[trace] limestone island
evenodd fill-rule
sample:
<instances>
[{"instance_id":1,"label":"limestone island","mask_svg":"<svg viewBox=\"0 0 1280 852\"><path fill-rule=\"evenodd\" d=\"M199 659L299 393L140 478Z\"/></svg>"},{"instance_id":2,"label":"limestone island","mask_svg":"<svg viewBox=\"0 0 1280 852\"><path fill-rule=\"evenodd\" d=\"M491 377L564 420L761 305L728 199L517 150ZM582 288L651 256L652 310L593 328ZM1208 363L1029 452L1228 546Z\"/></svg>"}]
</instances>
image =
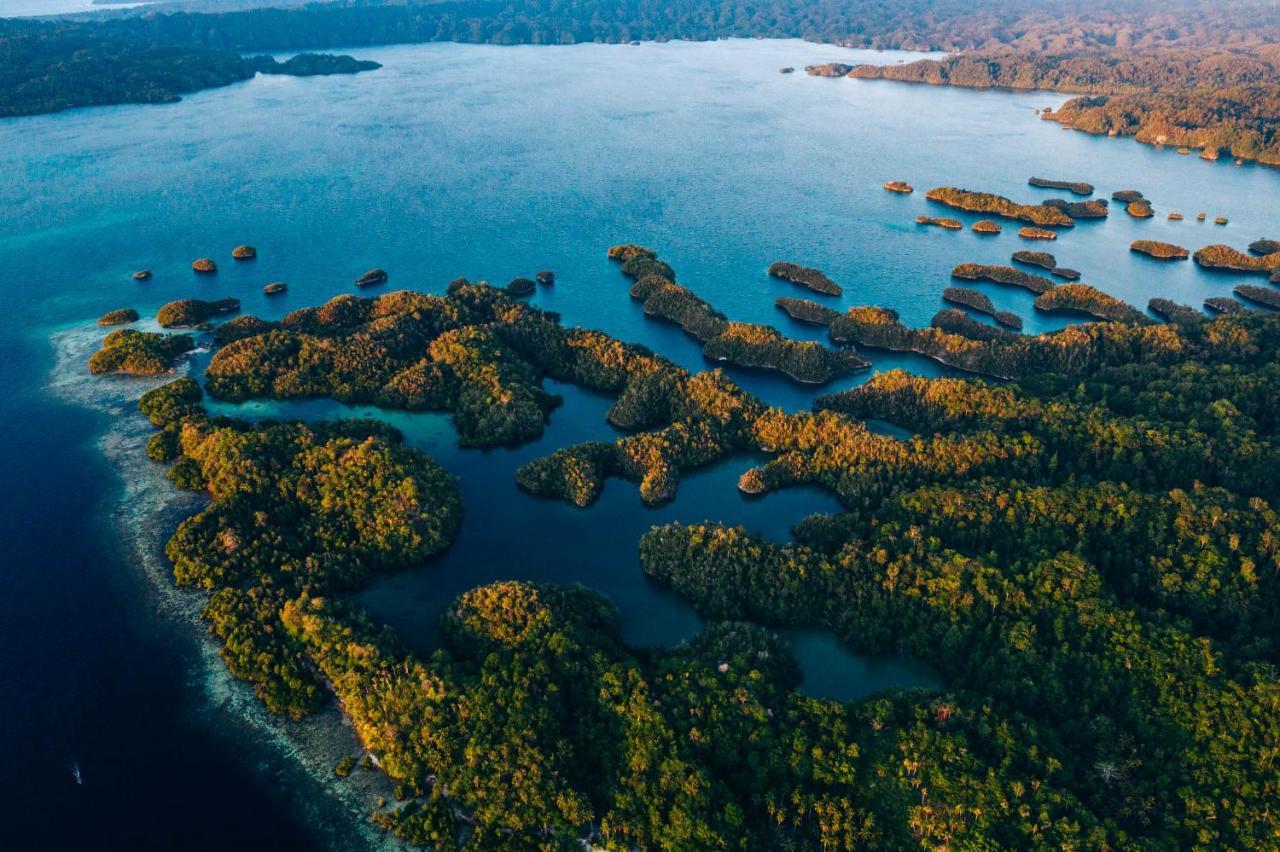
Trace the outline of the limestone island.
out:
<instances>
[{"instance_id":1,"label":"limestone island","mask_svg":"<svg viewBox=\"0 0 1280 852\"><path fill-rule=\"evenodd\" d=\"M963 223L953 218L947 217L931 217L922 215L916 217L915 222L919 225L934 226L950 230L963 230Z\"/></svg>"},{"instance_id":2,"label":"limestone island","mask_svg":"<svg viewBox=\"0 0 1280 852\"><path fill-rule=\"evenodd\" d=\"M1216 225L1227 225L1229 220L1225 217L1220 216L1214 219Z\"/></svg>"},{"instance_id":3,"label":"limestone island","mask_svg":"<svg viewBox=\"0 0 1280 852\"><path fill-rule=\"evenodd\" d=\"M1176 212L1170 212L1167 217L1169 221L1182 221L1184 218L1183 214Z\"/></svg>"},{"instance_id":4,"label":"limestone island","mask_svg":"<svg viewBox=\"0 0 1280 852\"><path fill-rule=\"evenodd\" d=\"M536 283L531 279L521 277L517 277L510 282L504 289L507 295L517 298L522 298L532 295L536 290Z\"/></svg>"},{"instance_id":5,"label":"limestone island","mask_svg":"<svg viewBox=\"0 0 1280 852\"><path fill-rule=\"evenodd\" d=\"M1142 325L1153 322L1149 318L1132 306L1087 284L1061 284L1037 297L1034 304L1035 309L1046 312L1056 312L1088 315L1102 320Z\"/></svg>"},{"instance_id":6,"label":"limestone island","mask_svg":"<svg viewBox=\"0 0 1280 852\"><path fill-rule=\"evenodd\" d=\"M555 275L553 271L549 270L541 270L536 273L535 278L538 284L546 286L553 285L555 282Z\"/></svg>"},{"instance_id":7,"label":"limestone island","mask_svg":"<svg viewBox=\"0 0 1280 852\"><path fill-rule=\"evenodd\" d=\"M1208 309L1216 313L1224 314L1241 313L1249 309L1237 301L1228 297L1217 296L1205 299L1204 306Z\"/></svg>"},{"instance_id":8,"label":"limestone island","mask_svg":"<svg viewBox=\"0 0 1280 852\"><path fill-rule=\"evenodd\" d=\"M134 272L132 275L133 280L138 281L143 281L152 277L152 271L149 269L142 269Z\"/></svg>"},{"instance_id":9,"label":"limestone island","mask_svg":"<svg viewBox=\"0 0 1280 852\"><path fill-rule=\"evenodd\" d=\"M1235 287L1232 291L1239 297L1270 308L1280 310L1280 290L1252 285L1243 284Z\"/></svg>"},{"instance_id":10,"label":"limestone island","mask_svg":"<svg viewBox=\"0 0 1280 852\"><path fill-rule=\"evenodd\" d=\"M806 66L805 69L806 73L811 76L832 78L845 77L853 70L853 66L836 62L823 63L825 64Z\"/></svg>"},{"instance_id":11,"label":"limestone island","mask_svg":"<svg viewBox=\"0 0 1280 852\"><path fill-rule=\"evenodd\" d=\"M215 261L210 258L200 258L192 262L192 267L193 271L199 274L211 274L217 272L217 267Z\"/></svg>"},{"instance_id":12,"label":"limestone island","mask_svg":"<svg viewBox=\"0 0 1280 852\"><path fill-rule=\"evenodd\" d=\"M884 189L893 192L903 194L910 194L914 192L912 185L904 181L889 181L883 184Z\"/></svg>"},{"instance_id":13,"label":"limestone island","mask_svg":"<svg viewBox=\"0 0 1280 852\"><path fill-rule=\"evenodd\" d=\"M383 269L375 268L368 271L354 281L355 286L363 288L384 283L388 280L388 275Z\"/></svg>"},{"instance_id":14,"label":"limestone island","mask_svg":"<svg viewBox=\"0 0 1280 852\"><path fill-rule=\"evenodd\" d=\"M1046 229L1033 227L1024 227L1019 230L1018 235L1021 238L1031 240L1057 240L1057 233Z\"/></svg>"},{"instance_id":15,"label":"limestone island","mask_svg":"<svg viewBox=\"0 0 1280 852\"><path fill-rule=\"evenodd\" d=\"M255 259L257 255L255 247L248 245L238 245L232 251L232 257L236 260L246 260Z\"/></svg>"},{"instance_id":16,"label":"limestone island","mask_svg":"<svg viewBox=\"0 0 1280 852\"><path fill-rule=\"evenodd\" d=\"M1095 190L1094 185L1084 182L1076 182L1046 179L1032 176L1027 182L1034 187L1068 191L1079 196L1088 196L1093 194Z\"/></svg>"},{"instance_id":17,"label":"limestone island","mask_svg":"<svg viewBox=\"0 0 1280 852\"><path fill-rule=\"evenodd\" d=\"M1052 254L1045 252L1022 250L1013 252L1012 260L1016 262L1035 266L1049 270L1053 270L1057 266L1056 259Z\"/></svg>"},{"instance_id":18,"label":"limestone island","mask_svg":"<svg viewBox=\"0 0 1280 852\"><path fill-rule=\"evenodd\" d=\"M940 311L931 319L931 327L947 333L961 336L970 340L983 342L1006 341L1016 338L1015 334L1002 328L996 327L980 322L964 312L953 308L948 308Z\"/></svg>"},{"instance_id":19,"label":"limestone island","mask_svg":"<svg viewBox=\"0 0 1280 852\"><path fill-rule=\"evenodd\" d=\"M1143 219L1151 218L1155 213L1147 200L1139 199L1127 203L1125 208L1128 215L1134 218Z\"/></svg>"},{"instance_id":20,"label":"limestone island","mask_svg":"<svg viewBox=\"0 0 1280 852\"><path fill-rule=\"evenodd\" d=\"M1130 244L1130 251L1145 254L1158 260L1176 260L1187 259L1190 255L1189 249L1171 243L1152 240L1136 240Z\"/></svg>"},{"instance_id":21,"label":"limestone island","mask_svg":"<svg viewBox=\"0 0 1280 852\"><path fill-rule=\"evenodd\" d=\"M1280 240L1261 238L1251 243L1248 247L1249 252L1256 255L1268 255L1280 252Z\"/></svg>"},{"instance_id":22,"label":"limestone island","mask_svg":"<svg viewBox=\"0 0 1280 852\"><path fill-rule=\"evenodd\" d=\"M827 326L839 315L837 311L809 300L790 297L783 297L776 300L775 306L796 321L814 325Z\"/></svg>"},{"instance_id":23,"label":"limestone island","mask_svg":"<svg viewBox=\"0 0 1280 852\"><path fill-rule=\"evenodd\" d=\"M993 235L1001 233L1001 226L996 222L989 220L980 220L973 223L971 227L974 232L987 235Z\"/></svg>"},{"instance_id":24,"label":"limestone island","mask_svg":"<svg viewBox=\"0 0 1280 852\"><path fill-rule=\"evenodd\" d=\"M1126 204L1136 201L1144 200L1144 194L1137 190L1129 189L1114 191L1111 199L1118 202Z\"/></svg>"},{"instance_id":25,"label":"limestone island","mask_svg":"<svg viewBox=\"0 0 1280 852\"><path fill-rule=\"evenodd\" d=\"M1260 256L1247 254L1225 244L1214 244L1202 248L1196 251L1193 256L1195 263L1201 267L1250 274L1259 273L1268 274L1280 269L1280 252Z\"/></svg>"},{"instance_id":26,"label":"limestone island","mask_svg":"<svg viewBox=\"0 0 1280 852\"><path fill-rule=\"evenodd\" d=\"M1201 312L1192 307L1180 304L1164 298L1152 298L1148 303L1148 310L1160 317L1168 322L1183 323L1196 323L1205 321L1207 317Z\"/></svg>"},{"instance_id":27,"label":"limestone island","mask_svg":"<svg viewBox=\"0 0 1280 852\"><path fill-rule=\"evenodd\" d=\"M287 290L287 284L283 282L271 282L264 286L263 291L265 295L275 295L285 293Z\"/></svg>"},{"instance_id":28,"label":"limestone island","mask_svg":"<svg viewBox=\"0 0 1280 852\"><path fill-rule=\"evenodd\" d=\"M173 301L161 307L157 314L157 321L163 328L179 328L198 327L214 317L236 312L240 309L240 301L234 298L226 298L218 300L209 301L198 299L185 299Z\"/></svg>"},{"instance_id":29,"label":"limestone island","mask_svg":"<svg viewBox=\"0 0 1280 852\"><path fill-rule=\"evenodd\" d=\"M1042 205L1058 209L1074 220L1083 219L1105 219L1109 214L1109 203L1104 199L1091 199L1083 201L1072 201L1054 198L1044 201Z\"/></svg>"},{"instance_id":30,"label":"limestone island","mask_svg":"<svg viewBox=\"0 0 1280 852\"><path fill-rule=\"evenodd\" d=\"M1206 213L1202 212L1197 214L1196 219L1197 221L1202 222L1206 220Z\"/></svg>"},{"instance_id":31,"label":"limestone island","mask_svg":"<svg viewBox=\"0 0 1280 852\"><path fill-rule=\"evenodd\" d=\"M966 307L977 312L990 316L1002 325L1018 330L1022 329L1022 321L1017 315L1006 311L997 311L989 297L978 291L967 288L957 287L946 287L943 293L943 299L948 302Z\"/></svg>"},{"instance_id":32,"label":"limestone island","mask_svg":"<svg viewBox=\"0 0 1280 852\"><path fill-rule=\"evenodd\" d=\"M1075 281L1081 279L1081 273L1077 270L1065 267L1055 267L1049 271L1054 276L1070 281Z\"/></svg>"},{"instance_id":33,"label":"limestone island","mask_svg":"<svg viewBox=\"0 0 1280 852\"><path fill-rule=\"evenodd\" d=\"M659 259L653 250L633 244L614 245L608 249L608 257L613 260L622 262L621 271L623 275L638 281L650 275L654 275L674 283L676 279L674 270L667 264Z\"/></svg>"},{"instance_id":34,"label":"limestone island","mask_svg":"<svg viewBox=\"0 0 1280 852\"><path fill-rule=\"evenodd\" d=\"M768 274L772 277L791 282L825 295L842 296L844 292L839 285L832 281L820 270L788 262L778 262L772 263L768 270Z\"/></svg>"},{"instance_id":35,"label":"limestone island","mask_svg":"<svg viewBox=\"0 0 1280 852\"><path fill-rule=\"evenodd\" d=\"M163 374L171 370L177 358L193 349L194 343L190 335L172 335L150 332L142 332L131 329L116 329L104 338L101 349L90 357L88 366L91 373L98 374L118 372L138 376L153 376Z\"/></svg>"},{"instance_id":36,"label":"limestone island","mask_svg":"<svg viewBox=\"0 0 1280 852\"><path fill-rule=\"evenodd\" d=\"M1012 267L971 263L963 263L954 267L950 274L954 278L968 280L983 280L1004 285L1020 287L1036 294L1048 292L1058 285L1049 279L1027 273Z\"/></svg>"},{"instance_id":37,"label":"limestone island","mask_svg":"<svg viewBox=\"0 0 1280 852\"><path fill-rule=\"evenodd\" d=\"M1010 219L1027 222L1039 226L1070 227L1074 225L1074 220L1061 210L1043 205L1029 205L1017 203L1001 196L950 187L937 187L926 192L926 199L968 212L987 213Z\"/></svg>"},{"instance_id":38,"label":"limestone island","mask_svg":"<svg viewBox=\"0 0 1280 852\"><path fill-rule=\"evenodd\" d=\"M104 314L97 320L97 324L104 327L128 324L138 321L139 317L139 313L133 308L122 308L110 311Z\"/></svg>"}]
</instances>

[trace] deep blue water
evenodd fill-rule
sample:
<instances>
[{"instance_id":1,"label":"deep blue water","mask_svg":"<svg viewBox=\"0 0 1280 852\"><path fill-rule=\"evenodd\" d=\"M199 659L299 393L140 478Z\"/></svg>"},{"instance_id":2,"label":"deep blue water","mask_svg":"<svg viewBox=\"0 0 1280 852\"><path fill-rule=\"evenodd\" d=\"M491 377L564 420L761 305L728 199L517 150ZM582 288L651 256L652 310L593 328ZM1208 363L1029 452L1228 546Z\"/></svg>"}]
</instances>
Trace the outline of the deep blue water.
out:
<instances>
[{"instance_id":1,"label":"deep blue water","mask_svg":"<svg viewBox=\"0 0 1280 852\"><path fill-rule=\"evenodd\" d=\"M779 75L776 69L840 58L888 63L896 57L792 42L521 48L434 45L354 51L384 64L376 73L334 78L266 78L189 97L177 105L96 109L0 122L0 240L8 320L0 331L0 480L6 484L0 516L0 696L0 728L9 756L0 784L0 814L20 842L39 836L42 848L300 847L321 842L290 804L323 795L206 705L196 641L140 570L118 527L156 521L123 505L124 470L104 458L99 442L132 416L81 405L56 388L54 336L124 304L149 313L173 298L237 296L247 311L270 318L343 292L369 266L385 267L394 286L440 291L456 275L499 282L551 267L559 280L533 299L566 320L647 344L692 368L704 367L695 344L675 329L645 319L603 251L612 243L635 240L658 249L688 285L735 319L771 322L795 336L821 336L775 312L775 297L806 293L765 276L770 261L788 259L821 267L847 289L832 305L890 304L911 324L928 323L957 261L1003 262L1022 244L1010 230L995 239L915 227L929 186L955 184L1030 200L1051 194L1024 185L1029 175L1092 181L1102 194L1135 186L1153 200L1158 218L1084 223L1048 248L1089 282L1140 306L1155 294L1190 303L1229 292L1234 279L1131 255L1127 244L1141 236L1198 246L1277 236L1278 171L1197 160L1133 143L1063 132L1031 113L1064 98ZM360 598L416 647L431 648L438 610L459 591L500 576L583 582L615 600L632 641L665 644L698 629L687 606L643 581L634 540L653 523L711 518L743 524L780 540L807 513L835 508L830 496L807 488L746 500L732 485L751 459L738 458L688 477L670 507L646 511L631 484L614 480L588 512L519 494L512 478L517 464L570 442L609 436L605 399L574 388L556 388L567 397L541 441L515 450L459 451L446 417L384 414L461 477L467 515L457 545L434 564L380 581ZM843 698L887 685L931 682L928 672L908 661L859 659L822 634L789 634L809 671L806 689ZM775 405L804 409L818 391L760 374L733 372L734 379ZM1019 311L1032 331L1061 327L1062 320L1034 315L1029 293L983 286L1000 307ZM341 406L319 403L243 406L243 414L332 416ZM922 360L876 355L876 366L938 372ZM219 275L196 280L188 264L202 254L219 259ZM229 249L244 241L259 247L257 262L233 264ZM909 179L918 193L904 198L880 189L885 179ZM289 282L288 295L267 301L260 286L275 279ZM1232 219L1226 228L1193 221L1199 210ZM86 782L76 787L66 763L75 758ZM129 280L140 266L156 272L145 285ZM1168 210L1181 210L1190 221L1167 223Z\"/></svg>"}]
</instances>

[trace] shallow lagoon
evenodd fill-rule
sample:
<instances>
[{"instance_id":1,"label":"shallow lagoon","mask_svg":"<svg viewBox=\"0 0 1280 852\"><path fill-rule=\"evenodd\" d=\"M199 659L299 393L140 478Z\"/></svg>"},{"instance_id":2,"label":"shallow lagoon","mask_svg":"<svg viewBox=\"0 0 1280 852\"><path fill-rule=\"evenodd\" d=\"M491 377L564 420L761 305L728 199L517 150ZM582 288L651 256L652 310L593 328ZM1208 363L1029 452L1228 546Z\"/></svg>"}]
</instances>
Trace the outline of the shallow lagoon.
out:
<instances>
[{"instance_id":1,"label":"shallow lagoon","mask_svg":"<svg viewBox=\"0 0 1280 852\"><path fill-rule=\"evenodd\" d=\"M786 259L821 267L847 289L832 305L890 304L912 325L930 320L955 262L1004 262L1022 243L1010 230L995 238L917 228L914 216L940 210L922 198L929 186L951 184L1032 200L1053 194L1025 186L1029 175L1092 181L1102 194L1134 186L1152 198L1158 218L1083 223L1050 246L1062 264L1083 270L1085 280L1140 306L1154 295L1191 303L1228 292L1237 279L1130 254L1127 244L1138 236L1198 246L1275 236L1279 171L1204 162L1128 141L1087 137L1035 119L1032 109L1062 102L1063 96L968 91L778 74L776 69L831 60L891 62L898 56L791 42L509 48L432 45L355 50L385 68L349 78L260 78L163 106L129 106L0 121L0 249L5 259L7 321L0 333L0 412L10 427L0 448L0 478L11 484L0 521L7 592L0 609L0 689L28 697L0 719L14 765L30 768L18 796L5 797L44 838L94 842L105 826L144 844L247 838L295 847L303 830L269 798L278 780L241 767L210 727L190 717L204 696L186 683L195 654L164 624L109 522L124 494L119 472L103 462L98 440L128 414L95 413L49 393L52 332L128 303L147 313L173 298L237 296L247 311L270 318L351 290L350 281L372 265L390 270L390 286L440 290L457 275L500 282L547 267L559 277L534 303L627 340L641 341L694 369L704 366L696 345L678 331L645 318L603 250L624 239L654 246L690 286L734 319L771 322L795 336L822 336L776 312L774 298L808 293L765 276L769 262ZM741 457L686 478L673 505L645 511L632 484L613 480L590 511L520 495L512 475L521 461L572 441L609 435L603 399L571 388L542 441L514 450L458 451L446 417L388 417L462 477L468 520L456 547L435 564L383 580L362 599L418 647L431 647L437 609L458 591L497 576L581 580L618 601L629 639L650 643L689 634L697 621L681 602L643 581L634 539L652 523L718 517L783 538L792 522L835 505L826 494L800 489L746 501L732 486L749 459ZM788 634L809 665L808 690L845 697L889 685L928 682L908 662L886 669L839 648L828 635ZM765 375L733 371L734 378L773 404L804 409L819 390ZM1017 310L1031 331L1060 327L1063 320L1033 315L1029 293L980 285L1003 308ZM879 354L875 366L937 372L927 361ZM195 279L188 264L204 254L221 262L217 277ZM258 246L259 260L236 265L228 251L242 241ZM71 788L65 761L74 753L85 771L86 787ZM907 198L880 189L885 179L908 179L918 192ZM267 300L260 287L273 279L290 283L288 295ZM1193 221L1200 210L1232 219L1225 229ZM306 402L308 416L331 416L340 406ZM581 546L567 555L550 548L566 536ZM156 275L139 286L128 275L144 265ZM1168 210L1181 210L1189 221L1167 223ZM494 526L511 537L485 542Z\"/></svg>"}]
</instances>

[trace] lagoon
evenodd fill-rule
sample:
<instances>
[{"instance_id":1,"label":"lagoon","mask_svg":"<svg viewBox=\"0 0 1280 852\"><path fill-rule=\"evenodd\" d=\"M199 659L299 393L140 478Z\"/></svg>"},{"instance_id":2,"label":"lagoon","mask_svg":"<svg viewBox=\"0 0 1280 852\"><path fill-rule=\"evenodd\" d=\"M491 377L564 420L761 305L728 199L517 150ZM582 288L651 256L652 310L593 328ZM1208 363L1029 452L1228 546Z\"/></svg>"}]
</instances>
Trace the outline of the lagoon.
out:
<instances>
[{"instance_id":1,"label":"lagoon","mask_svg":"<svg viewBox=\"0 0 1280 852\"><path fill-rule=\"evenodd\" d=\"M1144 237L1188 246L1274 237L1277 170L1206 162L1137 144L1061 131L1032 112L1064 101L1061 95L973 91L779 74L777 68L831 61L887 63L915 55L849 50L794 41L730 41L629 46L508 47L438 44L353 50L384 65L374 73L328 78L261 77L163 106L125 106L0 121L0 252L5 257L6 323L0 331L0 411L9 427L0 454L0 480L10 484L0 522L6 592L0 613L0 689L29 697L0 720L30 777L5 802L63 842L92 842L91 828L137 826L136 802L152 802L152 830L169 845L189 845L194 824L224 843L267 838L291 847L315 838L279 803L310 791L258 768L264 757L212 730L190 678L199 643L166 619L115 528L129 471L103 461L100 444L132 416L125 407L93 410L57 391L52 336L126 304L148 314L172 298L237 296L247 312L268 318L351 291L351 280L374 265L389 270L389 285L440 292L457 275L499 283L549 267L558 277L533 303L623 339L644 343L695 370L706 367L693 340L644 316L604 251L609 244L632 240L656 248L689 287L734 319L773 323L789 335L821 340L821 330L792 322L772 306L777 296L810 294L765 274L771 261L789 260L821 268L846 289L831 307L885 303L915 326L930 321L956 262L1003 263L1024 244L1009 228L995 238L916 227L915 215L943 213L922 196L931 185L957 185L1031 201L1055 195L1026 186L1029 175L1093 182L1101 194L1137 187L1154 202L1156 219L1083 222L1049 247L1063 264L1083 271L1085 281L1141 307L1154 295L1197 305L1207 295L1227 295L1237 279L1131 254L1128 243ZM567 399L540 441L514 450L459 451L445 416L392 414L319 402L238 406L247 416L381 416L461 477L466 514L462 536L438 562L379 581L360 600L417 648L430 649L438 611L461 590L500 577L583 582L617 602L630 641L665 645L697 630L697 619L681 601L647 584L639 571L635 539L653 523L709 518L741 524L781 539L804 515L837 507L824 492L799 488L749 501L733 488L745 456L690 476L667 508L644 509L633 485L614 479L589 511L522 495L513 481L519 463L574 441L609 437L604 398L558 386ZM819 634L789 637L807 665L806 688L844 699L888 686L933 684L915 663L864 660ZM801 410L818 394L861 382L865 373L819 389L735 369L733 379L772 404ZM1028 292L983 286L999 308L1018 311L1030 332L1061 327L1067 320L1034 314ZM939 373L929 361L872 353L875 368ZM218 275L196 279L188 264L205 254L220 260ZM256 262L232 263L229 249L247 241L260 251ZM880 188L887 179L909 180L918 192L902 197ZM65 765L74 754L87 783L74 789ZM287 295L266 299L262 284L288 281ZM144 266L156 274L140 285L129 274ZM94 393L86 374L78 393Z\"/></svg>"}]
</instances>

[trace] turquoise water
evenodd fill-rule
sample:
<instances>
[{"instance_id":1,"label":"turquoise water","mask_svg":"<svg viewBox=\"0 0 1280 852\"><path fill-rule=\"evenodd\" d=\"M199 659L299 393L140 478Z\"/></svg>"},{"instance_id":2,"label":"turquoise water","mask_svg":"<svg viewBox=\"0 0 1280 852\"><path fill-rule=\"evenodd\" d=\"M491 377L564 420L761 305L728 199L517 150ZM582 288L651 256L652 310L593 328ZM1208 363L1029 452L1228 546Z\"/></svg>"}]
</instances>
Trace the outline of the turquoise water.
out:
<instances>
[{"instance_id":1,"label":"turquoise water","mask_svg":"<svg viewBox=\"0 0 1280 852\"><path fill-rule=\"evenodd\" d=\"M778 74L776 69L830 60L891 62L904 55L851 51L797 42L507 48L446 44L357 50L385 67L348 78L263 77L164 106L131 106L0 121L0 254L4 259L6 323L0 331L0 480L9 484L0 518L0 561L7 590L0 607L0 690L25 697L0 717L13 765L30 768L5 803L66 841L92 842L105 827L137 826L136 802L150 801L161 845L191 845L193 826L221 841L269 838L292 849L306 831L270 798L278 783L248 768L199 717L200 696L187 685L192 650L162 618L107 518L121 509L121 472L104 461L97 441L133 419L126 409L90 410L54 392L52 334L127 304L149 313L173 298L236 296L247 311L270 318L351 290L351 279L374 265L389 270L392 286L439 291L457 275L500 282L550 267L559 279L533 301L575 323L644 343L694 369L706 367L691 339L642 315L604 251L612 242L637 241L656 248L687 284L734 319L769 322L795 336L820 339L822 331L790 322L772 306L776 296L806 294L764 274L771 261L786 259L821 267L847 290L830 305L889 304L913 325L929 322L955 262L1004 262L1022 244L1010 230L996 238L916 228L915 215L938 211L922 197L931 185L954 184L1030 200L1052 195L1024 184L1031 174L1145 191L1158 218L1083 223L1050 247L1061 263L1084 271L1084 280L1142 307L1154 295L1191 303L1229 292L1236 279L1130 254L1129 241L1144 236L1189 246L1276 237L1280 171L1201 161L1133 143L1070 133L1036 119L1032 108L1059 104L1062 96L967 91ZM630 483L613 480L588 512L518 493L513 472L522 461L571 442L614 434L603 418L608 400L574 388L556 388L567 400L540 441L515 450L459 451L445 417L384 414L461 477L467 514L458 543L437 562L375 583L360 599L416 647L430 648L439 609L460 590L501 576L582 582L615 600L632 641L664 644L696 631L698 621L683 603L643 581L635 541L652 523L709 518L741 523L782 541L795 520L836 506L823 492L800 488L749 501L733 485L751 459L740 457L688 477L671 506L647 511ZM811 692L845 698L887 686L937 683L913 661L862 659L822 634L793 633ZM819 391L758 373L732 371L733 378L774 405L805 409L816 394L863 381L852 376ZM999 306L1022 314L1030 331L1058 328L1065 321L1033 314L1030 293L981 285ZM317 403L246 406L247 413L331 417L341 406ZM1168 210L1230 216L1230 226L1165 221ZM875 354L875 366L938 373L921 359ZM220 261L218 276L196 279L188 264L204 254ZM245 241L258 246L258 261L234 264L229 249ZM918 192L907 198L880 189L886 179L908 179ZM289 294L267 301L260 287L273 279L289 282ZM65 765L74 754L90 783L73 788ZM128 276L142 266L155 272L140 285Z\"/></svg>"}]
</instances>

